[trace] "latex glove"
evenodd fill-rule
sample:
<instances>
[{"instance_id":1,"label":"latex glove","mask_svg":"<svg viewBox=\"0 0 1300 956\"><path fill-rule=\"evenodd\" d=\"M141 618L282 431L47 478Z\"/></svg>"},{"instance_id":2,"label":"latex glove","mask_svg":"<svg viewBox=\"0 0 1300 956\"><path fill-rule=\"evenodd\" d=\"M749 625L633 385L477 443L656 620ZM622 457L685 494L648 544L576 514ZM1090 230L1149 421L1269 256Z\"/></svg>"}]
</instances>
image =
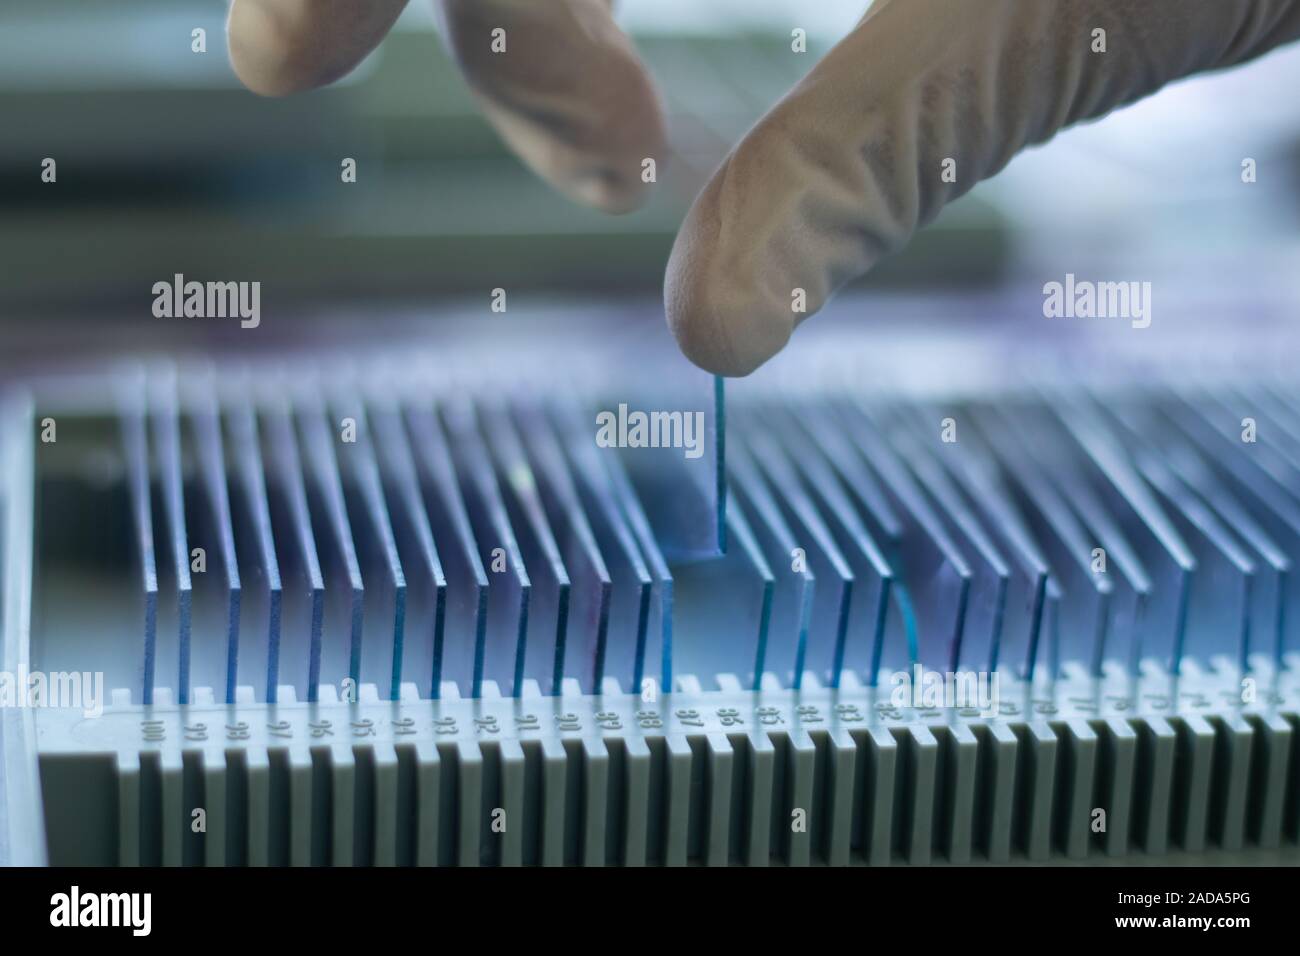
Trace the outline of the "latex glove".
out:
<instances>
[{"instance_id":1,"label":"latex glove","mask_svg":"<svg viewBox=\"0 0 1300 956\"><path fill-rule=\"evenodd\" d=\"M710 372L747 375L782 348L799 321L817 312L835 290L902 245L949 201L998 171L1024 146L1045 141L1071 123L1100 116L1191 73L1238 64L1300 35L1300 0L877 0L856 29L821 60L804 80L741 140L697 199L677 237L667 269L665 299L669 323L686 355ZM546 179L573 197L616 212L634 207L642 199L641 160L664 154L663 120L653 86L603 0L440 0L445 33L469 81L505 139ZM235 0L230 22L231 57L240 78L257 92L276 94L322 85L350 71L383 38L407 0ZM488 37L495 26L507 29L508 54L491 54ZM1105 30L1106 53L1093 53L1094 30ZM944 160L955 160L956 182L943 181ZM804 312L795 311L795 290L803 290Z\"/></svg>"},{"instance_id":2,"label":"latex glove","mask_svg":"<svg viewBox=\"0 0 1300 956\"><path fill-rule=\"evenodd\" d=\"M542 177L570 197L613 213L631 210L642 202L647 188L640 177L646 157L663 162L666 138L662 111L655 90L630 41L612 21L609 0L434 0L445 39L486 114L510 146ZM346 75L381 42L405 6L407 0L233 0L228 27L231 62L240 80L253 91L266 95L282 95L321 86ZM492 52L493 30L504 29L505 53Z\"/></svg>"},{"instance_id":3,"label":"latex glove","mask_svg":"<svg viewBox=\"0 0 1300 956\"><path fill-rule=\"evenodd\" d=\"M696 201L676 239L664 287L669 322L687 356L703 367L724 375L746 375L783 348L798 322L819 310L833 292L900 247L947 203L1002 169L1021 148L1048 140L1060 129L1137 100L1181 76L1244 62L1300 35L1300 0L877 0L863 20L731 152ZM955 159L956 183L942 181L944 159ZM1105 53L1092 53L1094 29L1105 30ZM806 313L794 312L794 289L806 290Z\"/></svg>"}]
</instances>

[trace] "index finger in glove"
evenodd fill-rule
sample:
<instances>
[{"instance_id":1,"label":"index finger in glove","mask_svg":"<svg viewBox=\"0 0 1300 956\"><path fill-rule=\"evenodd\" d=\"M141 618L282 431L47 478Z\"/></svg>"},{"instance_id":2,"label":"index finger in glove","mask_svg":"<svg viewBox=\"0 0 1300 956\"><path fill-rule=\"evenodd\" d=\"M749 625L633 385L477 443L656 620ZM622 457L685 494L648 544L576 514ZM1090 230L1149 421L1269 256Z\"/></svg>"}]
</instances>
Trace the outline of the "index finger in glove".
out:
<instances>
[{"instance_id":1,"label":"index finger in glove","mask_svg":"<svg viewBox=\"0 0 1300 956\"><path fill-rule=\"evenodd\" d=\"M630 40L613 21L609 0L442 0L444 30L456 58L490 119L513 149L542 177L570 197L613 213L627 211L642 203L651 177L644 176L648 161L662 162L666 144L665 123L656 91Z\"/></svg>"}]
</instances>

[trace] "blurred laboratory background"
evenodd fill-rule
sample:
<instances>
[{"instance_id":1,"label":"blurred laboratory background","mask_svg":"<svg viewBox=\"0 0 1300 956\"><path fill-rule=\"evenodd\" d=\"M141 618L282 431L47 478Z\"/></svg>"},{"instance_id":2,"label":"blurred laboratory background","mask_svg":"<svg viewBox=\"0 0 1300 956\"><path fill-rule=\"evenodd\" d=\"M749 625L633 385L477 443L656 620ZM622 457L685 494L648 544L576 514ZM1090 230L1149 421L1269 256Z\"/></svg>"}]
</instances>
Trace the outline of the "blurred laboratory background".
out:
<instances>
[{"instance_id":1,"label":"blurred laboratory background","mask_svg":"<svg viewBox=\"0 0 1300 956\"><path fill-rule=\"evenodd\" d=\"M0 7L0 316L10 320L149 315L151 284L174 274L262 281L264 310L310 313L294 305L328 300L376 309L384 297L421 301L501 287L569 293L658 292L674 232L694 195L733 142L863 15L863 0L621 0L620 15L662 85L674 148L652 202L632 215L613 217L578 207L557 196L510 155L481 115L437 38L429 0L412 0L393 34L352 76L324 90L281 100L261 99L240 88L227 62L224 0L5 0ZM908 248L863 280L872 289L988 289L1026 276L1033 285L1072 272L1135 280L1171 272L1247 286L1296 280L1300 256L1300 46L1291 46L1236 71L1188 80L1102 122L1079 127L1017 158L1006 171L953 205ZM357 159L358 183L340 182L341 158ZM57 158L57 186L40 182L44 157ZM1257 161L1257 183L1243 184L1240 165L1247 156ZM207 30L207 53L192 52L190 35L198 26ZM791 52L790 32L808 30L808 53Z\"/></svg>"}]
</instances>

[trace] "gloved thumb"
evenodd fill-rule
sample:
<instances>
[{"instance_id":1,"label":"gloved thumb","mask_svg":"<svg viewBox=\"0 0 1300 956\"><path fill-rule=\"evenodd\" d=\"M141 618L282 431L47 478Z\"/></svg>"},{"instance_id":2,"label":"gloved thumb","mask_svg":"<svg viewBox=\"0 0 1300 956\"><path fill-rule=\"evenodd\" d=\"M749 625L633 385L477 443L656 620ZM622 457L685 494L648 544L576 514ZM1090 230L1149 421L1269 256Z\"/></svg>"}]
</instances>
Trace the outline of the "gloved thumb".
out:
<instances>
[{"instance_id":1,"label":"gloved thumb","mask_svg":"<svg viewBox=\"0 0 1300 956\"><path fill-rule=\"evenodd\" d=\"M744 137L702 190L677 237L667 269L665 297L669 323L686 355L704 368L722 375L747 375L782 348L800 320L818 311L835 290L902 246L948 202L1000 170L1023 147L1048 140L1060 129L1137 100L1176 78L1249 60L1300 35L1300 0L878 0L850 36L834 47L802 82Z\"/></svg>"}]
</instances>

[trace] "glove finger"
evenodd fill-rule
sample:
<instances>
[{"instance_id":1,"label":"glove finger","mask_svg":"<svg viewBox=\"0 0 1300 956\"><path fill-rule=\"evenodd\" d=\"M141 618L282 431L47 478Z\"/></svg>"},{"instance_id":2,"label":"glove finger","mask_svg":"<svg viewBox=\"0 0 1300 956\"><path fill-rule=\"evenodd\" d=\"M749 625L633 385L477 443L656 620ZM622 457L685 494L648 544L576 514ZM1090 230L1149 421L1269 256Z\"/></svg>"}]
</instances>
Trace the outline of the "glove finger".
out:
<instances>
[{"instance_id":1,"label":"glove finger","mask_svg":"<svg viewBox=\"0 0 1300 956\"><path fill-rule=\"evenodd\" d=\"M244 86L261 95L279 96L323 86L349 73L383 40L408 0L234 0L228 20L228 43L232 67Z\"/></svg>"},{"instance_id":2,"label":"glove finger","mask_svg":"<svg viewBox=\"0 0 1300 956\"><path fill-rule=\"evenodd\" d=\"M662 164L666 140L664 117L653 83L628 37L615 25L608 0L442 0L443 34L488 117L515 152L549 183L574 199L611 212L625 212L641 204L654 177L646 160Z\"/></svg>"},{"instance_id":3,"label":"glove finger","mask_svg":"<svg viewBox=\"0 0 1300 956\"><path fill-rule=\"evenodd\" d=\"M1300 35L1300 0L1052 0L878 0L852 34L830 51L811 73L738 144L698 197L675 241L664 284L668 321L687 357L716 374L746 375L781 349L799 322L817 311L838 287L869 270L881 257L899 248L947 203L1002 168L1023 146L1049 140L1059 129L1137 100L1176 78L1245 61Z\"/></svg>"}]
</instances>

